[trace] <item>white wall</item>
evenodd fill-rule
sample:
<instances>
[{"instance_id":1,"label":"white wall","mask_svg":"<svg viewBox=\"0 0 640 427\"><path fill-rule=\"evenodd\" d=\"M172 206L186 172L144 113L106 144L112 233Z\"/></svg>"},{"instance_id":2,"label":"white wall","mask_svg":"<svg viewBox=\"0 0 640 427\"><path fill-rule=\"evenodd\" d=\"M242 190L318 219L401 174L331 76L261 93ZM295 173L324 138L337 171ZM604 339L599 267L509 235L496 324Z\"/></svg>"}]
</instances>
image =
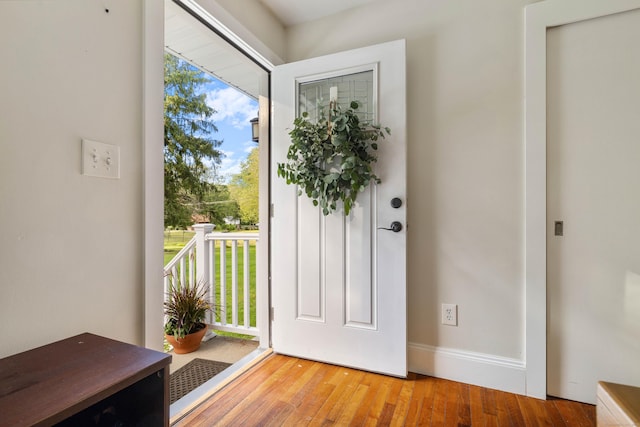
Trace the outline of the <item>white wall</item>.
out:
<instances>
[{"instance_id":1,"label":"white wall","mask_svg":"<svg viewBox=\"0 0 640 427\"><path fill-rule=\"evenodd\" d=\"M413 370L519 392L524 392L524 224L523 59L524 40L523 9L532 0L473 0L447 1L399 0L394 2L381 1L308 24L290 27L287 32L287 60L292 61L401 38L407 38L408 74L408 158L409 193L408 206L409 242L408 274L410 366ZM459 305L459 327L440 325L440 303L454 303Z\"/></svg>"},{"instance_id":2,"label":"white wall","mask_svg":"<svg viewBox=\"0 0 640 427\"><path fill-rule=\"evenodd\" d=\"M196 3L229 31L233 33L233 40L239 39L243 41L242 48L246 45L275 65L282 63L285 56L285 28L269 9L264 6L259 0L182 0Z\"/></svg>"},{"instance_id":3,"label":"white wall","mask_svg":"<svg viewBox=\"0 0 640 427\"><path fill-rule=\"evenodd\" d=\"M263 43L281 58L284 58L286 46L286 35L285 30L281 23L277 19L260 1L252 0L254 1L222 0L217 0L219 4L233 15Z\"/></svg>"},{"instance_id":4,"label":"white wall","mask_svg":"<svg viewBox=\"0 0 640 427\"><path fill-rule=\"evenodd\" d=\"M79 0L58 1L4 1L0 2L0 131L0 244L1 357L85 331L138 344L143 344L143 246L142 69L142 0L113 0L102 2ZM82 137L121 146L121 177L118 181L81 176L80 151Z\"/></svg>"}]
</instances>

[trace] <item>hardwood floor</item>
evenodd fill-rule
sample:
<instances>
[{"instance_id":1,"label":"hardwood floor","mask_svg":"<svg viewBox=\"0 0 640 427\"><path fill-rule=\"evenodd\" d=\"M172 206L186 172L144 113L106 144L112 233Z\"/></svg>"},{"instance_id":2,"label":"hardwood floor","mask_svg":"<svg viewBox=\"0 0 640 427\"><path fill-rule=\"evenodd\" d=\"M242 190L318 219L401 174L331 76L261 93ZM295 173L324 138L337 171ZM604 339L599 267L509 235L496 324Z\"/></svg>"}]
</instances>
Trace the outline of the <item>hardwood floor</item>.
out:
<instances>
[{"instance_id":1,"label":"hardwood floor","mask_svg":"<svg viewBox=\"0 0 640 427\"><path fill-rule=\"evenodd\" d=\"M451 381L413 374L406 380L280 355L272 355L248 371L210 398L174 426L297 426L301 425L402 426L427 425L458 426L596 426L595 406L557 399L545 401Z\"/></svg>"}]
</instances>

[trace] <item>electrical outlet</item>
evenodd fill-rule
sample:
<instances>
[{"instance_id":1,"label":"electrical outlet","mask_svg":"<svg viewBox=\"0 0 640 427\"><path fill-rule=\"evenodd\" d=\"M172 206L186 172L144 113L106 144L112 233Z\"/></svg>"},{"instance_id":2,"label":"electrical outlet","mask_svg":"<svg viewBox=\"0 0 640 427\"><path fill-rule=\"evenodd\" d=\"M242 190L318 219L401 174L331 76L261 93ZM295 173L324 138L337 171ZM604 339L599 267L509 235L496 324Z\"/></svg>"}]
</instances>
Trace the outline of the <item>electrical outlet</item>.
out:
<instances>
[{"instance_id":1,"label":"electrical outlet","mask_svg":"<svg viewBox=\"0 0 640 427\"><path fill-rule=\"evenodd\" d=\"M442 304L442 324L447 325L457 326L457 304Z\"/></svg>"}]
</instances>

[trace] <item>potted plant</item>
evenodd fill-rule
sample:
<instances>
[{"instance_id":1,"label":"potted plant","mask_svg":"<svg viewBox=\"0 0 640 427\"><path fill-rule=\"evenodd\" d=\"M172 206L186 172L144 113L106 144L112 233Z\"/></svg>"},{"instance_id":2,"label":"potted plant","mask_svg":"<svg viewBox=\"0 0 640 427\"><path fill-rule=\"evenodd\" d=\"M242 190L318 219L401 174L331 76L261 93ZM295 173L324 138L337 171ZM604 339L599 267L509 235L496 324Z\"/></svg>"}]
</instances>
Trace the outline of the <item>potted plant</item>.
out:
<instances>
[{"instance_id":1,"label":"potted plant","mask_svg":"<svg viewBox=\"0 0 640 427\"><path fill-rule=\"evenodd\" d=\"M166 339L173 347L175 353L180 354L190 353L198 349L207 330L207 326L204 321L206 313L211 307L207 299L207 289L204 283L184 284L170 280L168 297L164 304L165 322L164 330Z\"/></svg>"},{"instance_id":2,"label":"potted plant","mask_svg":"<svg viewBox=\"0 0 640 427\"><path fill-rule=\"evenodd\" d=\"M374 151L378 149L377 140L390 133L390 129L380 125L361 121L356 111L360 105L357 101L352 101L346 110L332 101L329 107L329 117L325 116L321 109L319 121L313 123L306 112L294 120L294 128L289 133L292 141L287 153L287 162L277 164L277 174L286 180L287 184L297 184L299 188L298 195L306 194L313 202L314 206L320 206L323 214L327 215L337 209L337 203L342 202L345 216L349 214L356 200L357 194L365 189L371 182L380 183L380 179L374 174L373 165L377 160Z\"/></svg>"}]
</instances>

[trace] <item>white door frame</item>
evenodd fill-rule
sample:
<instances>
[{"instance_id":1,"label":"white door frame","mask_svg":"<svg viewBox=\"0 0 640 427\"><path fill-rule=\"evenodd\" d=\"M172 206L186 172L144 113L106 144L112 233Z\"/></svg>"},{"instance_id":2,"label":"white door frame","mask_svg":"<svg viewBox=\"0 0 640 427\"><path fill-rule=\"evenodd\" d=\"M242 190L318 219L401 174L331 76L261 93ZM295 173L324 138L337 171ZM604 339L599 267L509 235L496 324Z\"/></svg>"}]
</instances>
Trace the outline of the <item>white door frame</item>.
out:
<instances>
[{"instance_id":1,"label":"white door frame","mask_svg":"<svg viewBox=\"0 0 640 427\"><path fill-rule=\"evenodd\" d=\"M146 347L162 351L163 347L162 329L157 326L163 324L163 291L162 284L163 258L162 254L164 222L163 208L164 192L163 170L164 166L163 141L164 57L164 1L152 0L143 0L143 99L143 138L144 247L143 251L144 313L143 341ZM179 1L230 42L269 72L283 61L230 14L213 0L207 2L208 10L202 7L194 0ZM266 249L259 251L258 268L261 273L257 285L261 290L257 303L257 323L263 326L260 333L260 346L267 349L270 345L268 278L268 238L263 238L260 246ZM260 218L268 218L269 194L269 169L265 166L260 173ZM261 145L268 146L268 123L264 121L260 125ZM262 99L259 106L261 116L268 117L268 106ZM260 163L268 166L268 149L260 152ZM268 237L268 219L261 230Z\"/></svg>"},{"instance_id":2,"label":"white door frame","mask_svg":"<svg viewBox=\"0 0 640 427\"><path fill-rule=\"evenodd\" d=\"M623 12L640 8L640 0L593 1L587 2L583 0L548 0L532 4L525 8L525 121L526 189L525 270L526 323L525 336L526 395L546 399L547 361L546 357L547 345L546 244L546 225L547 219L546 196L546 71L546 41L547 29L553 27Z\"/></svg>"},{"instance_id":3,"label":"white door frame","mask_svg":"<svg viewBox=\"0 0 640 427\"><path fill-rule=\"evenodd\" d=\"M163 336L157 325L163 325L163 290L161 284L163 279L163 258L162 254L164 222L163 208L164 190L163 120L164 66L164 3L156 0L145 0L143 14L143 96L142 100L143 108L142 124L143 154L143 208L144 246L143 250L144 314L143 340L145 346L159 351L163 351Z\"/></svg>"}]
</instances>

